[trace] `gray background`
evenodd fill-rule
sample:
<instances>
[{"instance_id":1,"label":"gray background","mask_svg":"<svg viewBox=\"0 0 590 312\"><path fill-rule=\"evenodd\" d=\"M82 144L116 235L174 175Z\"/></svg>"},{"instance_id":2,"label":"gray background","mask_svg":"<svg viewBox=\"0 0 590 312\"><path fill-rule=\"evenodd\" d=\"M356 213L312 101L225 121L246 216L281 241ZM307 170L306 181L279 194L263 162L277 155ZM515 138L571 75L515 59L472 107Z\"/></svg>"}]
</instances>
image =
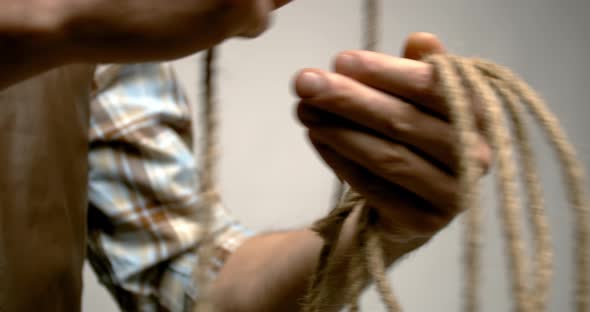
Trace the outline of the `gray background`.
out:
<instances>
[{"instance_id":1,"label":"gray background","mask_svg":"<svg viewBox=\"0 0 590 312\"><path fill-rule=\"evenodd\" d=\"M311 149L292 113L295 101L290 88L292 74L304 67L329 68L331 59L338 51L360 47L361 0L298 0L277 14L272 29L255 41L232 40L224 44L219 64L223 127L222 140L223 153L221 179L226 203L244 223L256 230L274 230L294 228L305 225L324 214L332 191L332 176ZM587 97L590 86L589 39L590 24L586 19L590 12L590 0L418 0L408 1L384 0L382 12L384 21L381 50L397 56L406 35L415 31L427 31L437 33L453 53L489 58L511 67L544 95L575 143L586 166L590 160L589 129L590 104ZM458 311L461 303L461 222L455 222L428 245L395 266L391 273L396 292L407 311ZM556 257L556 276L552 294L551 311L571 311L570 301L572 272L571 213L564 200L558 172L549 149L537 138L537 149L543 171L546 199L550 211ZM485 227L484 285L485 311L509 311L506 267L491 184L487 178L483 198L487 219ZM83 308L88 312L117 311L111 299L97 283L91 271L87 269ZM180 78L194 100L197 95L199 55L177 62ZM364 296L363 305L366 311L382 311L376 295L371 291Z\"/></svg>"}]
</instances>

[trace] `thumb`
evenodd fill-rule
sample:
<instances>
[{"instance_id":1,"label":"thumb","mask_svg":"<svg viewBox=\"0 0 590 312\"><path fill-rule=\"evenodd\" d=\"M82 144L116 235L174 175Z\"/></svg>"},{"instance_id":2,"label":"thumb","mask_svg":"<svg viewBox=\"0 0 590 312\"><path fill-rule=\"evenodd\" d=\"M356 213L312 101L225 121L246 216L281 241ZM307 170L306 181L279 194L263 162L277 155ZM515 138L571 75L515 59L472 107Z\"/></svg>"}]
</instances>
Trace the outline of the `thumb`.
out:
<instances>
[{"instance_id":1,"label":"thumb","mask_svg":"<svg viewBox=\"0 0 590 312\"><path fill-rule=\"evenodd\" d=\"M445 48L441 41L433 34L429 33L420 32L409 35L406 41L403 53L403 57L408 59L419 60L429 55L434 54L445 53Z\"/></svg>"}]
</instances>

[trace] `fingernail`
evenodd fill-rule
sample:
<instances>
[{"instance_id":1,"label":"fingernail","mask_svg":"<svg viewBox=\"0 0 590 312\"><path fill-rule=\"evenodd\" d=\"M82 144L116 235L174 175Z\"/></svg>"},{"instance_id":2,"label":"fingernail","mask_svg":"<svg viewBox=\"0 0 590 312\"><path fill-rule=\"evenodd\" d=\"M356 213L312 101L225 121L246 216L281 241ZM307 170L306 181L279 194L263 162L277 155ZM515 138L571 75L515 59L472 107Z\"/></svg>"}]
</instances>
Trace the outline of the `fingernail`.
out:
<instances>
[{"instance_id":1,"label":"fingernail","mask_svg":"<svg viewBox=\"0 0 590 312\"><path fill-rule=\"evenodd\" d=\"M313 96L322 91L325 87L326 82L324 77L317 73L313 72L305 72L300 76L298 86L298 92L300 96L305 97L309 97Z\"/></svg>"},{"instance_id":2,"label":"fingernail","mask_svg":"<svg viewBox=\"0 0 590 312\"><path fill-rule=\"evenodd\" d=\"M344 53L340 55L339 55L336 61L336 66L339 71L348 72L353 72L358 70L359 66L359 60L357 56L349 53Z\"/></svg>"}]
</instances>

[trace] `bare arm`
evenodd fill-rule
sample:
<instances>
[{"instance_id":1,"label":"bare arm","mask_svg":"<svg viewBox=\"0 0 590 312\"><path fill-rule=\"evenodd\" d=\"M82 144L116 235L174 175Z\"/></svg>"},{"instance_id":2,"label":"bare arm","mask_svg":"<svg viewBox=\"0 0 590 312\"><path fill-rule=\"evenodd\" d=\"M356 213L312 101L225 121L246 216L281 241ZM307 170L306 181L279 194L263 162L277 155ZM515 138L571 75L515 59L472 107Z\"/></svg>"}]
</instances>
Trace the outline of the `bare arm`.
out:
<instances>
[{"instance_id":1,"label":"bare arm","mask_svg":"<svg viewBox=\"0 0 590 312\"><path fill-rule=\"evenodd\" d=\"M222 269L213 286L213 299L215 306L220 312L231 311L241 312L258 311L299 311L299 301L304 293L308 280L314 268L322 243L321 239L309 230L291 231L261 235L250 239L231 255Z\"/></svg>"},{"instance_id":2,"label":"bare arm","mask_svg":"<svg viewBox=\"0 0 590 312\"><path fill-rule=\"evenodd\" d=\"M213 297L217 308L221 311L300 311L300 301L304 294L311 275L315 267L322 244L322 240L309 229L297 230L263 235L255 237L245 242L227 261L213 287ZM338 254L344 255L350 247L350 239L354 230L353 224L349 221L343 232L342 238L337 250Z\"/></svg>"},{"instance_id":3,"label":"bare arm","mask_svg":"<svg viewBox=\"0 0 590 312\"><path fill-rule=\"evenodd\" d=\"M444 116L449 113L444 102L437 95L437 80L428 64L415 60L424 55L443 51L442 43L430 34L416 34L409 37L403 59L365 51L352 51L341 54L335 59L335 72L310 69L302 71L295 80L296 91L301 100L298 106L299 119L308 128L310 140L322 158L339 176L365 197L379 217L376 224L382 234L387 264L391 264L407 253L420 247L448 224L460 211L458 206L459 192L454 136L448 118L442 118L414 107L421 105ZM298 301L303 295L309 278L316 264L322 241L307 229L258 237L247 242L231 256L220 274L214 289L222 311L299 311ZM347 272L355 231L355 215L351 215L347 220L340 240L337 245L338 272ZM337 274L328 280L335 284L329 288L335 291L327 301L337 312L348 295L337 291L349 282L345 280L347 274ZM485 172L491 163L490 148L480 133L480 143L471 150ZM404 102L408 96L413 102Z\"/></svg>"},{"instance_id":4,"label":"bare arm","mask_svg":"<svg viewBox=\"0 0 590 312\"><path fill-rule=\"evenodd\" d=\"M235 36L254 37L266 29L270 12L288 2L288 0L179 0L175 1L161 0L0 0L0 89L31 76L60 65L70 63L111 63L151 61L178 58L210 47L224 40Z\"/></svg>"},{"instance_id":5,"label":"bare arm","mask_svg":"<svg viewBox=\"0 0 590 312\"><path fill-rule=\"evenodd\" d=\"M323 242L318 235L307 229L297 230L263 235L252 238L244 243L227 261L213 287L213 298L219 311L227 311L246 312L255 311L259 312L274 311L300 311L302 299L307 289L309 278L315 269ZM337 258L341 260L338 264L341 268L336 271L347 272L353 249L353 237L356 232L356 220L359 214L355 213L350 216L346 222L336 250ZM425 240L418 243L396 244L387 244L388 253L386 261L388 266L408 252L423 244ZM339 311L345 301L345 294L335 292L330 304L334 311ZM340 274L328 280L336 286L332 289L341 289L340 285L350 282L346 280L346 274Z\"/></svg>"}]
</instances>

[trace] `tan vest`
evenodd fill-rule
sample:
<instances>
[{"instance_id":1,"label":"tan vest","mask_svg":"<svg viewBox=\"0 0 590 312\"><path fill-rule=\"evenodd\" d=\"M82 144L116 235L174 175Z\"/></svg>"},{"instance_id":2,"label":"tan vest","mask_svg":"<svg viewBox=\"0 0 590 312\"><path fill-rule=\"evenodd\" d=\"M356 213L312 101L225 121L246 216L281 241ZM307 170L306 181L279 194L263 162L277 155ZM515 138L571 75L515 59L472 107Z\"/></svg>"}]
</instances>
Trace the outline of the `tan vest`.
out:
<instances>
[{"instance_id":1,"label":"tan vest","mask_svg":"<svg viewBox=\"0 0 590 312\"><path fill-rule=\"evenodd\" d=\"M17 311L80 311L81 301L82 269L85 254L87 173L87 138L89 94L94 67L77 65L60 68L0 91L0 311L12 312Z\"/></svg>"}]
</instances>

